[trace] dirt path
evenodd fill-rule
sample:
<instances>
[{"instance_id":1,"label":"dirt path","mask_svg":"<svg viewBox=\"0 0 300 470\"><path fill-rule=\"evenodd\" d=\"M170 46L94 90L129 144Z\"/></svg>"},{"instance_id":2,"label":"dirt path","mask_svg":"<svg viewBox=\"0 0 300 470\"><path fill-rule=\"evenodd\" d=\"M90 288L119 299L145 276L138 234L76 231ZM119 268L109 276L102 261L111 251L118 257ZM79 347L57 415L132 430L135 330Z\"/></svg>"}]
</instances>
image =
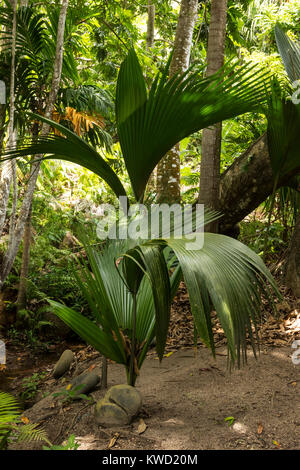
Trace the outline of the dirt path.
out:
<instances>
[{"instance_id":1,"label":"dirt path","mask_svg":"<svg viewBox=\"0 0 300 470\"><path fill-rule=\"evenodd\" d=\"M53 443L60 443L73 433L80 443L80 449L106 449L112 437L117 437L113 449L177 449L300 449L300 365L294 365L291 359L292 349L288 347L264 349L257 362L249 352L248 365L239 370L227 371L226 364L226 350L218 347L216 362L208 350L201 346L195 358L193 348L182 349L165 358L160 365L154 354L146 360L136 385L143 395L143 406L140 416L127 428L104 429L94 424L93 407L82 401L63 406L51 394L64 385L48 378L42 386L42 392L48 391L49 395L23 413L30 421L42 423ZM109 364L109 386L120 383L125 383L125 374L122 366ZM100 365L101 359L93 353L92 357L83 359L79 364L79 369L84 370L95 365ZM141 417L147 425L146 431L139 436L137 430ZM101 390L97 390L91 394L96 401L105 393ZM22 445L22 448L41 448L40 444ZM230 421L224 421L229 417L235 418L229 427Z\"/></svg>"}]
</instances>

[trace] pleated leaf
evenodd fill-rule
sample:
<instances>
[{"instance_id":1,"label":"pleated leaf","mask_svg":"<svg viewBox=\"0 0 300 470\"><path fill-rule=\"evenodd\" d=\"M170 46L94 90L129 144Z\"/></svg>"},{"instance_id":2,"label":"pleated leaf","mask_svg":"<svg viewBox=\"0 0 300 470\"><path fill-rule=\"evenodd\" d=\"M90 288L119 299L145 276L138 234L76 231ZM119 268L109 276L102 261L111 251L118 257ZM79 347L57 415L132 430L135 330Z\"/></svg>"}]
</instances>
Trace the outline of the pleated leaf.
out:
<instances>
[{"instance_id":1,"label":"pleated leaf","mask_svg":"<svg viewBox=\"0 0 300 470\"><path fill-rule=\"evenodd\" d=\"M300 79L300 42L295 42L290 39L281 29L277 24L275 27L275 34L277 46L283 62L286 71L289 78L291 82L293 82Z\"/></svg>"},{"instance_id":2,"label":"pleated leaf","mask_svg":"<svg viewBox=\"0 0 300 470\"><path fill-rule=\"evenodd\" d=\"M279 174L283 176L294 171L300 170L300 105L295 105L290 101L286 101L276 95L274 91L269 107L268 114L268 143L271 165L275 180Z\"/></svg>"},{"instance_id":3,"label":"pleated leaf","mask_svg":"<svg viewBox=\"0 0 300 470\"><path fill-rule=\"evenodd\" d=\"M226 67L222 72L208 78L201 78L198 73L193 73L176 76L169 80L166 73L156 77L146 100L144 90L142 72L135 52L131 49L121 68L118 77L118 89L116 107L118 109L117 118L118 133L125 162L136 199L141 200L149 177L153 169L166 153L178 142L192 133L216 123L243 113L256 109L266 101L266 90L268 86L266 80L266 72L262 72L256 67L246 65L240 68L234 66ZM137 89L132 89L133 77L137 77L135 81ZM125 97L131 97L130 105Z\"/></svg>"},{"instance_id":4,"label":"pleated leaf","mask_svg":"<svg viewBox=\"0 0 300 470\"><path fill-rule=\"evenodd\" d=\"M138 247L145 265L147 274L150 280L154 302L155 312L155 324L156 348L159 359L162 360L165 348L169 324L170 319L171 297L171 291L170 280L166 262L161 246L157 245L149 245L145 244Z\"/></svg>"},{"instance_id":5,"label":"pleated leaf","mask_svg":"<svg viewBox=\"0 0 300 470\"><path fill-rule=\"evenodd\" d=\"M74 133L65 127L51 120L45 118L38 115L32 114L33 117L47 123L64 134L67 138L59 136L51 135L47 137L38 136L35 140L20 142L17 147L13 149L9 149L5 152L6 157L14 158L22 156L47 154L43 159L56 159L69 161L82 166L93 172L105 180L117 196L125 196L126 192L120 180L109 165L94 148Z\"/></svg>"},{"instance_id":6,"label":"pleated leaf","mask_svg":"<svg viewBox=\"0 0 300 470\"><path fill-rule=\"evenodd\" d=\"M179 261L190 298L191 308L198 334L203 342L214 351L214 347L211 318L211 309L215 310L227 338L229 352L233 362L236 358L240 364L240 354L246 360L246 339L248 334L255 352L255 343L252 331L252 324L255 326L260 304L260 293L267 293L266 282L270 284L276 295L280 296L272 277L262 261L254 252L236 240L222 235L205 233L204 247L200 250L186 250L186 239L170 239L165 241L173 250Z\"/></svg>"},{"instance_id":7,"label":"pleated leaf","mask_svg":"<svg viewBox=\"0 0 300 470\"><path fill-rule=\"evenodd\" d=\"M87 318L75 311L55 301L49 300L49 302L55 314L84 340L105 356L121 364L125 364L124 356L122 355L118 346L114 340L112 335L109 335Z\"/></svg>"}]
</instances>

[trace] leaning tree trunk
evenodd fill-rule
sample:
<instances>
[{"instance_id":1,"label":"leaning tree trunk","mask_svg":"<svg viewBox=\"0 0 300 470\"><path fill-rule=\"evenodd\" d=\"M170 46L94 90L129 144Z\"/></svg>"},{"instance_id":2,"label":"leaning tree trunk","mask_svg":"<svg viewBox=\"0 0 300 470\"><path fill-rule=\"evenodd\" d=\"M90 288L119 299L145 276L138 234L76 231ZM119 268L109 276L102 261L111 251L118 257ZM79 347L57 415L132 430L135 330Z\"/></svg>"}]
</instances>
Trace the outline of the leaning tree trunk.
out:
<instances>
[{"instance_id":1,"label":"leaning tree trunk","mask_svg":"<svg viewBox=\"0 0 300 470\"><path fill-rule=\"evenodd\" d=\"M28 186L21 206L20 213L7 250L4 256L0 272L0 288L2 287L12 267L20 245L23 236L26 223L32 202L37 179L40 167L40 157L39 155L34 157L36 161L32 164ZM63 57L64 34L66 17L68 5L68 0L62 0L58 24L56 44L56 54L54 64L53 74L51 87L47 102L45 113L45 118L51 118L59 87L61 77ZM41 131L41 135L47 135L49 131L49 125L44 123Z\"/></svg>"},{"instance_id":2,"label":"leaning tree trunk","mask_svg":"<svg viewBox=\"0 0 300 470\"><path fill-rule=\"evenodd\" d=\"M231 235L234 230L235 225L242 221L244 218L254 210L272 194L274 184L274 180L269 156L267 136L265 133L255 142L239 157L232 164L221 176L220 187L220 202L219 209L223 216L219 224L221 234L222 233ZM277 188L288 185L296 188L295 181L293 177L300 173L300 161L298 167L290 173L279 179Z\"/></svg>"},{"instance_id":3,"label":"leaning tree trunk","mask_svg":"<svg viewBox=\"0 0 300 470\"><path fill-rule=\"evenodd\" d=\"M176 32L173 54L169 72L171 77L178 72L183 72L188 68L189 64L193 33L195 24L198 4L198 0L182 0ZM173 147L159 163L157 167L157 196L158 202L173 203L180 201L180 148L179 143Z\"/></svg>"},{"instance_id":4,"label":"leaning tree trunk","mask_svg":"<svg viewBox=\"0 0 300 470\"><path fill-rule=\"evenodd\" d=\"M288 254L284 268L285 284L290 287L295 296L300 298L300 213L299 211L297 218L295 227L294 232L289 245Z\"/></svg>"},{"instance_id":5,"label":"leaning tree trunk","mask_svg":"<svg viewBox=\"0 0 300 470\"><path fill-rule=\"evenodd\" d=\"M221 150L222 122L208 128L204 129L202 134L201 155L200 180L199 203L204 204L205 208L218 209L219 201L220 173L220 158ZM212 75L218 71L224 63L226 28L227 10L227 0L212 0L207 53L207 76ZM207 225L207 231L214 232L218 231L218 222Z\"/></svg>"}]
</instances>

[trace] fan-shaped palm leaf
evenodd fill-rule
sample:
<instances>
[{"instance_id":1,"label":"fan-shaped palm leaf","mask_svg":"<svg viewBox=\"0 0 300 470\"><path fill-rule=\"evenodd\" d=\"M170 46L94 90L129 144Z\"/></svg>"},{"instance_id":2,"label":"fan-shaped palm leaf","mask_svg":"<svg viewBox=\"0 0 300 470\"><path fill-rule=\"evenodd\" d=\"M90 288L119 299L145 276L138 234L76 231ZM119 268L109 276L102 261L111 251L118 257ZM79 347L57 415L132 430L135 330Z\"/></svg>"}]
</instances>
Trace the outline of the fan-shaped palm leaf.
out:
<instances>
[{"instance_id":1,"label":"fan-shaped palm leaf","mask_svg":"<svg viewBox=\"0 0 300 470\"><path fill-rule=\"evenodd\" d=\"M252 67L244 66L239 69L235 66L226 68L223 72L211 77L203 79L196 73L186 74L168 79L168 67L163 74L155 79L148 95L147 95L145 83L136 54L131 50L121 67L118 79L116 103L116 109L118 132L124 159L136 199L140 200L143 195L149 176L156 165L170 148L177 142L194 132L215 123L256 108L266 101L266 92L267 84L265 75ZM73 161L70 152L62 139L54 140L51 136L48 143L46 138L38 139L33 143L19 144L17 149L10 154L16 156L21 155L50 153L52 159L55 154L86 167L86 154L92 152L88 146L83 150L85 144L81 142L82 160L77 151ZM61 128L60 131L70 138L70 133ZM55 123L51 122L52 127L56 127Z\"/></svg>"}]
</instances>

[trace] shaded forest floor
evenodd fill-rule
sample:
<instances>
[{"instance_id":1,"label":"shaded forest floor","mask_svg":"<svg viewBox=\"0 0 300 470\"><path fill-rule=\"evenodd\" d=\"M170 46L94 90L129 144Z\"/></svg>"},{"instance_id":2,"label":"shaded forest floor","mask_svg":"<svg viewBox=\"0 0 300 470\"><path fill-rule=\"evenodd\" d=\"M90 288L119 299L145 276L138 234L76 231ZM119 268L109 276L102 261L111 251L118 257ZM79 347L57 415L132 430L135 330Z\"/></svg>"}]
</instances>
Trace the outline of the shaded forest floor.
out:
<instances>
[{"instance_id":1,"label":"shaded forest floor","mask_svg":"<svg viewBox=\"0 0 300 470\"><path fill-rule=\"evenodd\" d=\"M294 351L291 346L293 341L300 338L300 302L290 296L287 290L283 288L284 300L278 304L279 315L277 319L265 310L260 328L261 352L256 361L249 348L248 365L228 372L226 344L221 328L216 321L214 329L217 346L216 360L212 357L210 351L199 344L196 356L193 347L193 331L186 291L183 286L173 304L171 325L166 356L160 365L154 349L149 352L136 385L143 395L143 406L140 413L129 427L107 429L100 427L94 422L93 411L94 406L83 400L64 404L61 397L53 397L53 393L65 388L72 375L101 366L101 356L92 349L81 344L59 343L51 345L48 354L35 356L29 349L22 349L16 345L8 344L7 370L0 372L0 389L9 391L16 396L22 391L21 382L24 377L30 377L34 373L45 373L39 384L37 393L32 401L28 400L23 416L43 426L52 444L61 444L73 433L80 444L80 449L162 449L300 449L300 365L294 365L291 356ZM77 370L57 381L52 378L53 366L61 352L68 348L72 349L77 359ZM109 362L108 377L108 386L126 382L123 366ZM40 443L14 445L10 448L35 449L43 448ZM96 402L106 393L97 388L91 395Z\"/></svg>"}]
</instances>

